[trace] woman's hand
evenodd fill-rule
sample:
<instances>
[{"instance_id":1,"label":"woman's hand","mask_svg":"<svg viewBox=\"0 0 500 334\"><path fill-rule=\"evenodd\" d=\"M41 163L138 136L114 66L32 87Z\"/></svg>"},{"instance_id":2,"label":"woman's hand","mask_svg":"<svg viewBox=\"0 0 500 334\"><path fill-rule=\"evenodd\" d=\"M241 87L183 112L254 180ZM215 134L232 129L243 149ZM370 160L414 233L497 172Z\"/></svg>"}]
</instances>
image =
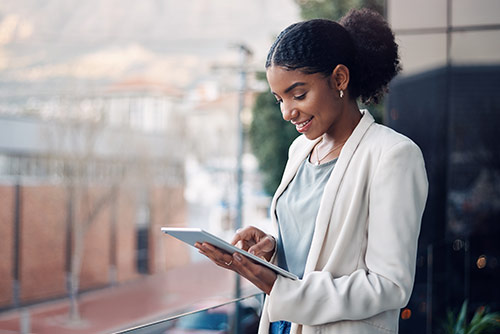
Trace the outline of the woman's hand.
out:
<instances>
[{"instance_id":1,"label":"woman's hand","mask_svg":"<svg viewBox=\"0 0 500 334\"><path fill-rule=\"evenodd\" d=\"M231 254L225 252L207 243L196 243L195 246L201 254L206 256L217 265L226 269L233 270L251 282L268 295L271 291L277 276L273 271L237 253ZM274 252L275 246L275 241L273 237L254 227L248 227L238 231L233 239L233 245L240 244L241 248L248 251L269 261Z\"/></svg>"},{"instance_id":2,"label":"woman's hand","mask_svg":"<svg viewBox=\"0 0 500 334\"><path fill-rule=\"evenodd\" d=\"M276 246L276 241L272 236L265 233L259 229L252 226L251 226L238 230L234 237L231 244L236 245L245 250L259 257L262 257L269 261L274 253Z\"/></svg>"},{"instance_id":3,"label":"woman's hand","mask_svg":"<svg viewBox=\"0 0 500 334\"><path fill-rule=\"evenodd\" d=\"M277 275L271 270L262 265L256 263L238 253L229 254L207 243L196 243L194 247L198 248L200 253L206 256L217 265L223 268L231 270L241 275L267 294L271 292L272 288L277 277Z\"/></svg>"}]
</instances>

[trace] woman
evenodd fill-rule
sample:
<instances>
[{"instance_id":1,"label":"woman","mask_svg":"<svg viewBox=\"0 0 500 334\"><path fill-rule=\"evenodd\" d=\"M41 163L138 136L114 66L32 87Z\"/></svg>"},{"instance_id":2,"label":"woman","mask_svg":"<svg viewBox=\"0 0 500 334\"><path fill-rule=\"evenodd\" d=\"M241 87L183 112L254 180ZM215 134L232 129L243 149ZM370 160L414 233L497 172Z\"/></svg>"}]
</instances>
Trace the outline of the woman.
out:
<instances>
[{"instance_id":1,"label":"woman","mask_svg":"<svg viewBox=\"0 0 500 334\"><path fill-rule=\"evenodd\" d=\"M279 35L269 51L266 67L269 85L279 104L284 119L291 122L302 135L292 143L283 177L271 204L272 220L276 233L274 237L252 227L238 231L233 241L253 253L274 262L299 276L300 280L292 280L275 274L271 271L238 255L224 253L208 244L197 244L198 249L218 265L241 274L267 294L259 329L260 333L397 333L399 310L408 303L413 286L418 235L428 187L423 157L418 147L409 139L384 126L376 124L368 111L359 109L356 101L375 102L383 95L389 82L399 71L398 49L391 30L381 16L369 10L353 10L338 23L326 20L312 20L291 25Z\"/></svg>"}]
</instances>

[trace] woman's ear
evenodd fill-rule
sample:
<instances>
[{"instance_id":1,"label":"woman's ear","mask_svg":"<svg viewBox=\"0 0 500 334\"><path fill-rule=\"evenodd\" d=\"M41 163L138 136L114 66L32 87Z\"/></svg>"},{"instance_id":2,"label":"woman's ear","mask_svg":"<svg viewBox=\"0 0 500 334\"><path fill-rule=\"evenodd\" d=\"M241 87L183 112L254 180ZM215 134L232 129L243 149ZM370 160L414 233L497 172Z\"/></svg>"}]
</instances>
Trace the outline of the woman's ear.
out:
<instances>
[{"instance_id":1,"label":"woman's ear","mask_svg":"<svg viewBox=\"0 0 500 334\"><path fill-rule=\"evenodd\" d=\"M349 69L344 65L340 64L335 67L335 68L332 73L331 79L332 79L333 86L338 90L342 90L343 91L347 90L350 78L350 74Z\"/></svg>"}]
</instances>

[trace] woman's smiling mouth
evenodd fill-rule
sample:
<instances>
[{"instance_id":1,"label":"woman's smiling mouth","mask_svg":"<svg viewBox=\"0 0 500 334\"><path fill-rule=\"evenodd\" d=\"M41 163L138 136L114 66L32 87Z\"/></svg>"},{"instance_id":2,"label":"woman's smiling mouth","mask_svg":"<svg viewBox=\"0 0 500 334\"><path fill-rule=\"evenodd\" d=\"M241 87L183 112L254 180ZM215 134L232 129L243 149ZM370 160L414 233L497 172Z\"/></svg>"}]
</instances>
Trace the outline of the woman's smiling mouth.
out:
<instances>
[{"instance_id":1,"label":"woman's smiling mouth","mask_svg":"<svg viewBox=\"0 0 500 334\"><path fill-rule=\"evenodd\" d=\"M314 117L313 115L311 118L303 122L298 123L296 122L291 122L296 126L296 130L301 133L307 131L311 123L311 121Z\"/></svg>"}]
</instances>

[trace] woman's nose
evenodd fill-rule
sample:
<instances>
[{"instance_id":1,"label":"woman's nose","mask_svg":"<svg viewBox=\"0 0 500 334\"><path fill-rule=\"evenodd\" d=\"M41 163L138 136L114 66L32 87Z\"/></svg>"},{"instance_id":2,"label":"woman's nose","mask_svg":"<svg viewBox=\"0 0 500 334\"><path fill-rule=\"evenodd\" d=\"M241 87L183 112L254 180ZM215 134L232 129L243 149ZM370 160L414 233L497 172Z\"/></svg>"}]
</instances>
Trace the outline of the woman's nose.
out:
<instances>
[{"instance_id":1,"label":"woman's nose","mask_svg":"<svg viewBox=\"0 0 500 334\"><path fill-rule=\"evenodd\" d=\"M290 121L297 117L298 113L296 109L294 108L287 108L287 106L283 103L281 107L282 115L283 119L286 121Z\"/></svg>"}]
</instances>

